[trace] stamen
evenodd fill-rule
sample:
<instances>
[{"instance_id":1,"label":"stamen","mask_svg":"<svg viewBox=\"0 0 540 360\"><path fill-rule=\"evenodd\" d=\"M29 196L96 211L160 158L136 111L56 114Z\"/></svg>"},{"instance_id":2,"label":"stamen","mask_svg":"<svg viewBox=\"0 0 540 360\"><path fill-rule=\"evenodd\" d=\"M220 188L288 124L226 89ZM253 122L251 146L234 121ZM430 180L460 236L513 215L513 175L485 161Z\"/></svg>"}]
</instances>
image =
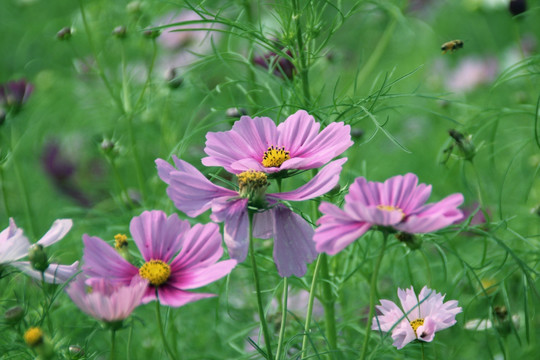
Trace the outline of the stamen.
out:
<instances>
[{"instance_id":1,"label":"stamen","mask_svg":"<svg viewBox=\"0 0 540 360\"><path fill-rule=\"evenodd\" d=\"M420 318L412 321L410 321L411 328L412 327L415 334L418 337L417 331L418 327L422 326L424 323L424 319ZM422 337L426 336L422 334L424 336L420 336Z\"/></svg>"},{"instance_id":2,"label":"stamen","mask_svg":"<svg viewBox=\"0 0 540 360\"><path fill-rule=\"evenodd\" d=\"M170 266L166 263L160 260L150 260L144 264L139 270L139 275L143 278L148 279L151 284L155 286L159 286L166 282L170 276L171 273Z\"/></svg>"},{"instance_id":3,"label":"stamen","mask_svg":"<svg viewBox=\"0 0 540 360\"><path fill-rule=\"evenodd\" d=\"M265 167L280 167L285 161L290 159L290 151L285 151L285 147L276 147L272 145L268 149L263 156L262 165Z\"/></svg>"},{"instance_id":4,"label":"stamen","mask_svg":"<svg viewBox=\"0 0 540 360\"><path fill-rule=\"evenodd\" d=\"M405 216L405 214L402 209L394 206L388 205L376 205L377 209L390 212L393 211L397 211L401 212L403 219Z\"/></svg>"},{"instance_id":5,"label":"stamen","mask_svg":"<svg viewBox=\"0 0 540 360\"><path fill-rule=\"evenodd\" d=\"M114 236L115 242L115 249L117 249L117 250L128 246L127 237L125 234L118 234Z\"/></svg>"}]
</instances>

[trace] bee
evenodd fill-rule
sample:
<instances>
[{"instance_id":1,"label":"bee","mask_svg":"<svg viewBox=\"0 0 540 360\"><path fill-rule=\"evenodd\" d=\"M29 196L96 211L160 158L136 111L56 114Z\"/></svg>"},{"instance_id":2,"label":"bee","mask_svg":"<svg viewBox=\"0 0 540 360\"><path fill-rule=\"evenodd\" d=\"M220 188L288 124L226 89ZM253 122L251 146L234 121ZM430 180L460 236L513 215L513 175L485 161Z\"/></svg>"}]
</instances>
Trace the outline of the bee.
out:
<instances>
[{"instance_id":1,"label":"bee","mask_svg":"<svg viewBox=\"0 0 540 360\"><path fill-rule=\"evenodd\" d=\"M444 54L449 51L453 52L454 51L458 49L463 48L464 44L462 40L454 40L447 42L442 45L441 48Z\"/></svg>"}]
</instances>

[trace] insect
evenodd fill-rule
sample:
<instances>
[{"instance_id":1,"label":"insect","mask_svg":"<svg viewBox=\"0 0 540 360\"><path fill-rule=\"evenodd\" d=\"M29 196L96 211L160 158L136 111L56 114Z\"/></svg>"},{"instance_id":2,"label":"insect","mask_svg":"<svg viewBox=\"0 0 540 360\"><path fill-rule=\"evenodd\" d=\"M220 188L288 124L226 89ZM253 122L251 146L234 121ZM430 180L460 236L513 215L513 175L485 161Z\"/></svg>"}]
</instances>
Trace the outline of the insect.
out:
<instances>
[{"instance_id":1,"label":"insect","mask_svg":"<svg viewBox=\"0 0 540 360\"><path fill-rule=\"evenodd\" d=\"M463 48L464 44L462 40L454 40L447 42L442 45L441 48L444 54L449 51L453 52L454 51L458 49Z\"/></svg>"}]
</instances>

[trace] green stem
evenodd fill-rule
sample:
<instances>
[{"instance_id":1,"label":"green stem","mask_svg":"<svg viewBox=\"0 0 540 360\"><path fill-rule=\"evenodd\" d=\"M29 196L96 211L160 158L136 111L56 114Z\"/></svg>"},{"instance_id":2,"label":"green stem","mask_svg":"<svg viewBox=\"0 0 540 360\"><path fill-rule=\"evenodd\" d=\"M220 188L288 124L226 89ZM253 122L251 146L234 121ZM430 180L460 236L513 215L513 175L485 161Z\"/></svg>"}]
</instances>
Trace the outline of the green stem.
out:
<instances>
[{"instance_id":1,"label":"green stem","mask_svg":"<svg viewBox=\"0 0 540 360\"><path fill-rule=\"evenodd\" d=\"M21 193L22 198L30 236L31 238L35 238L35 234L33 220L29 198L27 189L20 170L15 154L13 146L11 146L11 153L16 180L19 186L19 190ZM13 138L11 143L13 145Z\"/></svg>"},{"instance_id":2,"label":"green stem","mask_svg":"<svg viewBox=\"0 0 540 360\"><path fill-rule=\"evenodd\" d=\"M331 280L328 268L328 262L327 255L323 253L320 255L321 259L321 278L322 296L326 328L326 335L331 351L337 350L337 335L335 319L335 301L331 287Z\"/></svg>"},{"instance_id":3,"label":"green stem","mask_svg":"<svg viewBox=\"0 0 540 360\"><path fill-rule=\"evenodd\" d=\"M309 85L308 68L307 61L305 55L304 46L301 23L300 16L300 10L298 0L292 0L293 6L293 17L295 21L296 27L296 32L298 49L299 67L299 72L302 84L303 93L304 97L304 104L307 108L311 102L311 98Z\"/></svg>"},{"instance_id":4,"label":"green stem","mask_svg":"<svg viewBox=\"0 0 540 360\"><path fill-rule=\"evenodd\" d=\"M282 311L282 315L280 329L279 334L278 345L276 353L276 360L279 360L282 351L284 334L286 325L288 300L288 278L284 276L283 283L283 288Z\"/></svg>"},{"instance_id":5,"label":"green stem","mask_svg":"<svg viewBox=\"0 0 540 360\"><path fill-rule=\"evenodd\" d=\"M266 358L271 360L273 357L272 353L271 340L265 316L264 308L262 303L262 299L260 286L259 277L257 266L255 258L254 246L253 245L254 241L253 234L253 212L249 211L249 249L253 271L253 274L256 291L257 299L258 311L264 339L267 351Z\"/></svg>"},{"instance_id":6,"label":"green stem","mask_svg":"<svg viewBox=\"0 0 540 360\"><path fill-rule=\"evenodd\" d=\"M255 113L259 110L259 103L257 95L257 91L255 87L256 81L256 75L253 69L253 42L250 43L251 47L248 54L248 74L251 88L249 92L248 91L248 96L252 104L252 112ZM248 23L255 28L255 24L252 5L251 0L243 0L244 11L245 11Z\"/></svg>"},{"instance_id":7,"label":"green stem","mask_svg":"<svg viewBox=\"0 0 540 360\"><path fill-rule=\"evenodd\" d=\"M318 278L320 268L321 260L321 254L319 254L316 264L314 272L310 289L310 293L308 301L304 331L302 343L302 348L301 353L302 359L307 359L307 348L308 336L311 331L310 326L312 315L315 296L315 288Z\"/></svg>"},{"instance_id":8,"label":"green stem","mask_svg":"<svg viewBox=\"0 0 540 360\"><path fill-rule=\"evenodd\" d=\"M421 342L421 350L422 360L425 360L425 355L424 346L424 342Z\"/></svg>"},{"instance_id":9,"label":"green stem","mask_svg":"<svg viewBox=\"0 0 540 360\"><path fill-rule=\"evenodd\" d=\"M113 360L114 360L115 356L116 339L115 334L116 336L116 329L111 329L111 348L110 359Z\"/></svg>"},{"instance_id":10,"label":"green stem","mask_svg":"<svg viewBox=\"0 0 540 360\"><path fill-rule=\"evenodd\" d=\"M171 359L175 359L175 357L172 352L167 342L165 335L162 321L161 316L160 307L160 303L158 295L157 288L156 289L156 317L158 322L158 326L161 338L162 338L163 345L167 354L170 360Z\"/></svg>"},{"instance_id":11,"label":"green stem","mask_svg":"<svg viewBox=\"0 0 540 360\"><path fill-rule=\"evenodd\" d=\"M9 218L11 217L11 213L8 202L6 186L5 185L5 179L3 173L3 165L0 164L0 184L2 192L3 201L6 212L7 217Z\"/></svg>"},{"instance_id":12,"label":"green stem","mask_svg":"<svg viewBox=\"0 0 540 360\"><path fill-rule=\"evenodd\" d=\"M372 320L374 313L374 309L375 301L377 290L377 282L378 274L380 267L383 258L388 237L389 234L383 231L383 241L380 253L377 259L374 270L372 276L370 286L370 300L369 311L365 333L364 341L360 358L362 360L366 358L369 341L371 330Z\"/></svg>"}]
</instances>

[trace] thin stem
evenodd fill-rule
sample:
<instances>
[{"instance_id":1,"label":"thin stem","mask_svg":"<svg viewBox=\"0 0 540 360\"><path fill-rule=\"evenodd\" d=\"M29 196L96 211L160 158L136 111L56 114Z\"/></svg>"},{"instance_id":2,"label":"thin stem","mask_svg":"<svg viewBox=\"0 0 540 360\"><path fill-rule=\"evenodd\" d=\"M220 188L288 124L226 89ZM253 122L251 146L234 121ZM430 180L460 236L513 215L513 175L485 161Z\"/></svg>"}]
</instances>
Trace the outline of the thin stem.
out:
<instances>
[{"instance_id":1,"label":"thin stem","mask_svg":"<svg viewBox=\"0 0 540 360\"><path fill-rule=\"evenodd\" d=\"M323 253L320 255L321 259L321 280L322 296L326 328L326 336L331 350L337 350L337 335L335 319L335 301L331 287L331 280L328 268L328 262L327 255Z\"/></svg>"},{"instance_id":2,"label":"thin stem","mask_svg":"<svg viewBox=\"0 0 540 360\"><path fill-rule=\"evenodd\" d=\"M6 186L5 185L5 180L3 172L3 167L4 166L0 165L0 185L2 193L3 201L6 212L7 217L9 218L11 217L11 213L8 202Z\"/></svg>"},{"instance_id":3,"label":"thin stem","mask_svg":"<svg viewBox=\"0 0 540 360\"><path fill-rule=\"evenodd\" d=\"M305 105L309 107L311 100L307 63L305 55L304 46L301 23L300 16L300 9L298 4L298 0L293 0L293 17L295 21L296 27L296 31L298 50L297 48L300 65L299 71L302 84Z\"/></svg>"},{"instance_id":4,"label":"thin stem","mask_svg":"<svg viewBox=\"0 0 540 360\"><path fill-rule=\"evenodd\" d=\"M421 342L421 350L422 360L425 360L425 355L424 346L424 342Z\"/></svg>"},{"instance_id":5,"label":"thin stem","mask_svg":"<svg viewBox=\"0 0 540 360\"><path fill-rule=\"evenodd\" d=\"M116 329L111 329L111 348L110 359L113 360L114 360L115 356L116 339L115 334L116 336Z\"/></svg>"},{"instance_id":6,"label":"thin stem","mask_svg":"<svg viewBox=\"0 0 540 360\"><path fill-rule=\"evenodd\" d=\"M364 341L360 358L362 360L366 358L369 341L371 330L372 320L374 313L374 307L377 289L377 282L378 274L382 260L384 256L387 240L389 234L383 231L383 241L380 253L377 259L374 270L372 276L370 286L370 300L369 311L365 333Z\"/></svg>"},{"instance_id":7,"label":"thin stem","mask_svg":"<svg viewBox=\"0 0 540 360\"><path fill-rule=\"evenodd\" d=\"M253 69L253 57L253 42L251 42L251 46L250 50L248 54L247 64L248 68L248 74L251 88L248 94L252 104L252 110L255 114L259 109L259 102L257 96L257 91L255 87L256 81L256 75ZM252 4L251 0L244 0L243 3L245 13L247 18L248 24L252 25L255 29L255 24Z\"/></svg>"},{"instance_id":8,"label":"thin stem","mask_svg":"<svg viewBox=\"0 0 540 360\"><path fill-rule=\"evenodd\" d=\"M318 278L320 268L321 260L321 254L319 254L316 264L314 272L310 289L310 293L308 301L304 331L302 343L302 348L301 352L302 356L302 360L307 358L307 348L308 336L310 332L310 326L312 315L315 296L315 288Z\"/></svg>"},{"instance_id":9,"label":"thin stem","mask_svg":"<svg viewBox=\"0 0 540 360\"><path fill-rule=\"evenodd\" d=\"M262 330L267 352L266 357L268 359L273 359L272 351L270 334L269 333L264 311L260 287L259 276L255 256L253 242L254 244L253 231L253 213L249 210L249 249L253 271L253 274L256 291L258 310Z\"/></svg>"},{"instance_id":10,"label":"thin stem","mask_svg":"<svg viewBox=\"0 0 540 360\"><path fill-rule=\"evenodd\" d=\"M276 360L280 360L283 344L283 340L285 331L287 315L288 297L288 278L284 276L283 283L283 289L282 310L282 314L280 330L279 334L278 345L276 353Z\"/></svg>"},{"instance_id":11,"label":"thin stem","mask_svg":"<svg viewBox=\"0 0 540 360\"><path fill-rule=\"evenodd\" d=\"M133 323L133 318L131 321L131 325L129 331L126 347L126 359L129 360L131 359L131 353L130 348L131 350L131 344L133 332L133 328L134 324Z\"/></svg>"},{"instance_id":12,"label":"thin stem","mask_svg":"<svg viewBox=\"0 0 540 360\"><path fill-rule=\"evenodd\" d=\"M165 335L162 321L161 316L160 307L160 303L158 295L157 288L156 289L156 317L158 322L158 326L161 338L162 338L163 345L167 354L170 360L171 359L175 359L175 357L172 352L167 342Z\"/></svg>"}]
</instances>

